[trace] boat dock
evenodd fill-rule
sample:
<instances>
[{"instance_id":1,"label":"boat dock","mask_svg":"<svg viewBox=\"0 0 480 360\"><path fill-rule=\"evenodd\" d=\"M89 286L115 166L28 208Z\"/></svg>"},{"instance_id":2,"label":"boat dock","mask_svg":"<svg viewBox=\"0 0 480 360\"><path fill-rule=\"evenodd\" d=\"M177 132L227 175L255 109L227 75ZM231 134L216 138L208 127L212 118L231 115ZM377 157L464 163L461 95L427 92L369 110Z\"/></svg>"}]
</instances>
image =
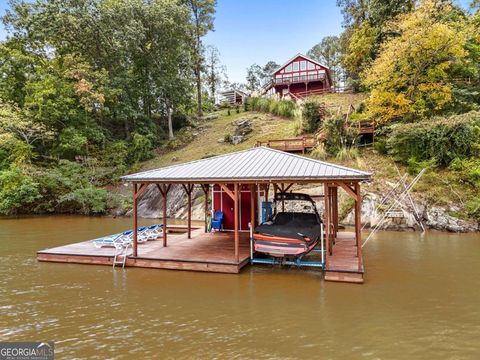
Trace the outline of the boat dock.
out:
<instances>
[{"instance_id":1,"label":"boat dock","mask_svg":"<svg viewBox=\"0 0 480 360\"><path fill-rule=\"evenodd\" d=\"M96 248L91 240L39 251L36 258L40 261L109 265L119 264L118 256L122 257L121 266L203 271L227 273L237 273L250 262L251 255L249 229L254 228L270 217L271 212L266 205L270 200L269 194L273 188L274 197L278 191L285 193L295 185L318 184L324 186L323 194L316 196L323 199L321 240L318 245L322 258L321 263L311 261L311 265L325 269L325 280L347 282L362 283L364 271L361 248L361 198L360 183L370 179L370 173L304 157L270 148L261 146L246 150L124 176L123 180L132 184L133 209L132 214L133 224L126 252L117 255L115 262L115 248ZM138 202L148 187L155 187L161 193L163 216L162 229L167 229L155 240L145 242L138 230ZM187 226L181 227L167 225L167 198L172 186L184 189L187 207ZM338 191L344 191L354 202L355 232L339 231ZM195 188L204 191L205 227L192 227L192 194ZM300 266L308 266L304 260L311 254L307 254L304 258L282 263ZM207 232L208 214L212 215L211 225L215 232ZM217 213L221 213L221 221L215 217Z\"/></svg>"},{"instance_id":2,"label":"boat dock","mask_svg":"<svg viewBox=\"0 0 480 360\"><path fill-rule=\"evenodd\" d=\"M135 258L131 255L127 257L125 266L132 267L185 270L228 273L239 273L241 268L249 263L250 251L248 233L241 233L239 261L235 261L234 252L234 244L231 233L205 233L203 228L192 228L191 239L187 235L187 228L183 226L169 226L167 232L169 233L168 246L164 247L161 239L138 244L138 254ZM115 247L96 248L90 240L43 250L37 252L37 259L41 261L67 263L103 265L113 266Z\"/></svg>"}]
</instances>

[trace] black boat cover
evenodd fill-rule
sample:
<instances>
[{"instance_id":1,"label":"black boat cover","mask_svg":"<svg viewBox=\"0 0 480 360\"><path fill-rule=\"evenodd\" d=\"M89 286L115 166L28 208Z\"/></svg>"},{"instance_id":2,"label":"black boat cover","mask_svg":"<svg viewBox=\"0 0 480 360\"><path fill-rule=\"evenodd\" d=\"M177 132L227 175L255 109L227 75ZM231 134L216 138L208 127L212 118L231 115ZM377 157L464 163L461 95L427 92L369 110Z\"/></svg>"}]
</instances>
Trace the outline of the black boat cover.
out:
<instances>
[{"instance_id":1,"label":"black boat cover","mask_svg":"<svg viewBox=\"0 0 480 360\"><path fill-rule=\"evenodd\" d=\"M261 224L255 228L255 233L259 233L267 235L302 240L304 240L304 236L308 237L310 240L315 241L319 240L321 236L321 227L317 215L313 213L289 212L280 212L275 217L273 221L266 222Z\"/></svg>"}]
</instances>

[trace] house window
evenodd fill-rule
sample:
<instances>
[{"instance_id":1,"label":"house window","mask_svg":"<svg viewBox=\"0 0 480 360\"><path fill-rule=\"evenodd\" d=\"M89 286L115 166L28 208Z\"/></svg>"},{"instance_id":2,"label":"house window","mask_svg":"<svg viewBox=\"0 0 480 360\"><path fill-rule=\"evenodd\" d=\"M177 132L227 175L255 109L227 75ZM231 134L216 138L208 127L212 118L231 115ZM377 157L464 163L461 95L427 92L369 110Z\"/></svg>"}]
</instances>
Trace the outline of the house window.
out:
<instances>
[{"instance_id":1,"label":"house window","mask_svg":"<svg viewBox=\"0 0 480 360\"><path fill-rule=\"evenodd\" d=\"M315 69L315 65L313 63L309 62L308 63L308 70L312 70Z\"/></svg>"},{"instance_id":2,"label":"house window","mask_svg":"<svg viewBox=\"0 0 480 360\"><path fill-rule=\"evenodd\" d=\"M299 69L299 64L298 62L294 62L293 65L293 71L298 71Z\"/></svg>"},{"instance_id":3,"label":"house window","mask_svg":"<svg viewBox=\"0 0 480 360\"><path fill-rule=\"evenodd\" d=\"M285 69L286 72L292 72L292 64L289 64Z\"/></svg>"},{"instance_id":4,"label":"house window","mask_svg":"<svg viewBox=\"0 0 480 360\"><path fill-rule=\"evenodd\" d=\"M306 61L304 60L300 62L300 70L306 70Z\"/></svg>"}]
</instances>

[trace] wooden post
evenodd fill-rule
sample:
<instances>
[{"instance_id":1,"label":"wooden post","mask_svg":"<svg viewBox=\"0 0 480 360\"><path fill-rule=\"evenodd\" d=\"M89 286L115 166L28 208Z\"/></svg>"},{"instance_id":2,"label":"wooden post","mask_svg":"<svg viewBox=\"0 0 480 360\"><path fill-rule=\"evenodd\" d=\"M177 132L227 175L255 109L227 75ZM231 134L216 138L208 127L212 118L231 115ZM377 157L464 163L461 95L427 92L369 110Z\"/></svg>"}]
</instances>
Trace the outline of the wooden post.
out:
<instances>
[{"instance_id":1,"label":"wooden post","mask_svg":"<svg viewBox=\"0 0 480 360\"><path fill-rule=\"evenodd\" d=\"M338 208L338 187L336 186L332 189L334 190L333 195L333 204L334 210L333 215L334 229L335 239L338 232L339 225Z\"/></svg>"},{"instance_id":2,"label":"wooden post","mask_svg":"<svg viewBox=\"0 0 480 360\"><path fill-rule=\"evenodd\" d=\"M285 212L285 205L284 196L282 196L282 212ZM285 192L285 184L282 183L281 186L281 190L284 195Z\"/></svg>"},{"instance_id":3,"label":"wooden post","mask_svg":"<svg viewBox=\"0 0 480 360\"><path fill-rule=\"evenodd\" d=\"M355 201L355 233L356 237L357 253L357 257L361 257L362 256L361 237L361 196L360 187L359 182L355 183L355 192L357 196L356 200Z\"/></svg>"},{"instance_id":4,"label":"wooden post","mask_svg":"<svg viewBox=\"0 0 480 360\"><path fill-rule=\"evenodd\" d=\"M133 185L133 256L137 258L138 252L138 225L137 210L138 206L137 193L137 185L135 182Z\"/></svg>"},{"instance_id":5,"label":"wooden post","mask_svg":"<svg viewBox=\"0 0 480 360\"><path fill-rule=\"evenodd\" d=\"M163 190L164 190L163 197L163 247L166 247L167 245L167 196L166 185L162 184Z\"/></svg>"},{"instance_id":6,"label":"wooden post","mask_svg":"<svg viewBox=\"0 0 480 360\"><path fill-rule=\"evenodd\" d=\"M205 226L204 230L206 234L208 231L208 202L209 188L209 184L203 184L202 187L204 194L205 199L204 206L205 210L204 219L205 224L203 225Z\"/></svg>"},{"instance_id":7,"label":"wooden post","mask_svg":"<svg viewBox=\"0 0 480 360\"><path fill-rule=\"evenodd\" d=\"M239 196L238 183L235 183L234 186L234 230L235 252L235 260L238 264L239 260Z\"/></svg>"},{"instance_id":8,"label":"wooden post","mask_svg":"<svg viewBox=\"0 0 480 360\"><path fill-rule=\"evenodd\" d=\"M250 187L250 202L251 208L250 217L251 217L250 221L252 230L255 228L256 224L256 186L255 184L251 184Z\"/></svg>"},{"instance_id":9,"label":"wooden post","mask_svg":"<svg viewBox=\"0 0 480 360\"><path fill-rule=\"evenodd\" d=\"M325 229L324 233L325 237L326 249L327 254L331 256L332 252L330 248L330 235L329 237L330 232L329 227L330 229L330 218L329 213L330 215L329 202L329 190L328 183L324 183L324 223Z\"/></svg>"},{"instance_id":10,"label":"wooden post","mask_svg":"<svg viewBox=\"0 0 480 360\"><path fill-rule=\"evenodd\" d=\"M268 220L268 200L269 184L266 184L264 190L264 200L265 206L264 208L265 220Z\"/></svg>"},{"instance_id":11,"label":"wooden post","mask_svg":"<svg viewBox=\"0 0 480 360\"><path fill-rule=\"evenodd\" d=\"M191 194L193 190L194 186L193 184L188 184L186 185L184 184L182 185L185 190L187 194L187 238L191 240L191 207L192 203L191 200Z\"/></svg>"},{"instance_id":12,"label":"wooden post","mask_svg":"<svg viewBox=\"0 0 480 360\"><path fill-rule=\"evenodd\" d=\"M162 231L163 239L163 247L167 247L167 195L170 189L171 185L170 183L167 187L167 185L163 184L157 184L157 186L162 195L163 201L163 233Z\"/></svg>"}]
</instances>

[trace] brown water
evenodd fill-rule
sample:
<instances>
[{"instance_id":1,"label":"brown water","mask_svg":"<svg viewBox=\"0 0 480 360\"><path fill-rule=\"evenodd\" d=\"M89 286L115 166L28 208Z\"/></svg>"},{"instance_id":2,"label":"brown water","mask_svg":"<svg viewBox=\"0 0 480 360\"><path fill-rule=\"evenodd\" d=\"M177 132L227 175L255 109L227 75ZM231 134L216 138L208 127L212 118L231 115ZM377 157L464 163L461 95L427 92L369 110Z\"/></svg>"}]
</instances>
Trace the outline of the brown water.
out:
<instances>
[{"instance_id":1,"label":"brown water","mask_svg":"<svg viewBox=\"0 0 480 360\"><path fill-rule=\"evenodd\" d=\"M114 271L109 267L68 264L40 263L35 260L36 250L92 238L130 228L131 220L81 217L34 217L22 219L0 220L0 341L55 340L57 358L223 358L417 359L480 359L480 234L461 235L429 233L422 238L416 233L383 232L377 235L364 249L366 268L366 284L356 285L323 282L318 271L255 266L246 269L239 275L231 275L134 268Z\"/></svg>"}]
</instances>

